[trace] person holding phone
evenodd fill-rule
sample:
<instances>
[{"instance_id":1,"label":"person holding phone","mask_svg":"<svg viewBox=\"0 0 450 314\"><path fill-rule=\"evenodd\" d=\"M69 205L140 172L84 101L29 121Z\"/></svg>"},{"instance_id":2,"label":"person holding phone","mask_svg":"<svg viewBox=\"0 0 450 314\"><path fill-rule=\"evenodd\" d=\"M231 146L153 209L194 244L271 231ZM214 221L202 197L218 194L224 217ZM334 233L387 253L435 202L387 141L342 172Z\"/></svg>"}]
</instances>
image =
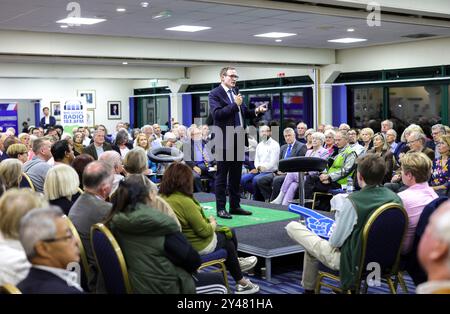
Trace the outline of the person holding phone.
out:
<instances>
[{"instance_id":1,"label":"person holding phone","mask_svg":"<svg viewBox=\"0 0 450 314\"><path fill-rule=\"evenodd\" d=\"M217 217L228 219L233 217L229 214L242 215L252 215L250 211L243 210L240 206L240 196L239 192L243 160L245 155L245 145L248 145L248 139L245 130L246 126L245 121L246 118L254 118L258 115L263 114L267 111L266 107L260 106L253 110L249 110L243 102L243 99L236 85L238 79L237 70L233 67L223 67L220 72L220 76L221 84L209 92L209 105L212 116L214 128L213 132L222 131L222 136L215 136L213 141L216 147L216 153L217 169L215 185ZM229 194L230 202L230 214L226 209L226 195L227 179L228 181ZM243 136L246 144L242 145L242 141Z\"/></svg>"}]
</instances>

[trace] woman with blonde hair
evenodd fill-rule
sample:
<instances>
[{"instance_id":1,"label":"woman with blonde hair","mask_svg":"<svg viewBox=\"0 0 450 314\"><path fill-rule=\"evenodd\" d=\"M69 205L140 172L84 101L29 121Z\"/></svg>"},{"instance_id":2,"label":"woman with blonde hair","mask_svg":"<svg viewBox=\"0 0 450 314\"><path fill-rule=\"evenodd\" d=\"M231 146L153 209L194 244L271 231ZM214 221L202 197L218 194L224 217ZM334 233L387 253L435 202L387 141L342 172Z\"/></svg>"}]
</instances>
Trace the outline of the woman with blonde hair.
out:
<instances>
[{"instance_id":1,"label":"woman with blonde hair","mask_svg":"<svg viewBox=\"0 0 450 314\"><path fill-rule=\"evenodd\" d=\"M450 161L449 157L450 151L450 135L442 135L440 139L437 143L437 148L441 157L434 159L432 169L432 173L430 181L430 185L435 191L439 195L447 195L449 190L450 182L450 178L449 165Z\"/></svg>"},{"instance_id":2,"label":"woman with blonde hair","mask_svg":"<svg viewBox=\"0 0 450 314\"><path fill-rule=\"evenodd\" d=\"M9 146L7 150L7 155L11 158L17 159L24 163L27 161L28 161L28 154L29 150L28 150L26 145L22 144L13 144Z\"/></svg>"},{"instance_id":3,"label":"woman with blonde hair","mask_svg":"<svg viewBox=\"0 0 450 314\"><path fill-rule=\"evenodd\" d=\"M305 135L307 150L313 149L312 148L312 133L313 135L316 131L314 129L310 128L311 129L306 130Z\"/></svg>"},{"instance_id":4,"label":"woman with blonde hair","mask_svg":"<svg viewBox=\"0 0 450 314\"><path fill-rule=\"evenodd\" d=\"M80 195L79 184L80 184L78 174L72 167L60 163L49 170L46 176L44 186L44 193L50 204L55 205L60 207L67 216L70 209Z\"/></svg>"},{"instance_id":5,"label":"woman with blonde hair","mask_svg":"<svg viewBox=\"0 0 450 314\"><path fill-rule=\"evenodd\" d=\"M26 257L26 255L19 239L19 233L20 219L28 212L32 209L47 206L47 203L43 197L29 189L12 189L5 192L0 199L0 264L0 285L7 283L16 285L26 277L31 266Z\"/></svg>"},{"instance_id":6,"label":"woman with blonde hair","mask_svg":"<svg viewBox=\"0 0 450 314\"><path fill-rule=\"evenodd\" d=\"M151 137L150 139L144 134L146 133L139 133L136 137L135 141L134 142L134 147L140 147L144 149L146 153L147 154L151 147ZM148 169L150 169L152 173L156 173L157 169L157 164L153 162L147 157L148 161L147 160L148 165ZM156 180L156 177L150 177L153 182Z\"/></svg>"},{"instance_id":7,"label":"woman with blonde hair","mask_svg":"<svg viewBox=\"0 0 450 314\"><path fill-rule=\"evenodd\" d=\"M362 143L361 144L364 148L363 152L360 154L363 155L369 151L373 146L373 139L374 133L373 129L369 128L363 128L360 132L360 138Z\"/></svg>"},{"instance_id":8,"label":"woman with blonde hair","mask_svg":"<svg viewBox=\"0 0 450 314\"><path fill-rule=\"evenodd\" d=\"M391 151L386 139L386 135L382 133L376 133L373 137L373 148L367 152L370 153L374 153L379 156L383 158L386 166L386 170L385 175L382 182L383 184L391 181L393 174L394 167L396 163L395 159Z\"/></svg>"},{"instance_id":9,"label":"woman with blonde hair","mask_svg":"<svg viewBox=\"0 0 450 314\"><path fill-rule=\"evenodd\" d=\"M18 188L21 181L22 181L22 177L23 169L22 170L23 163L17 159L13 158L9 158L4 160L0 163L0 176L3 180L4 183L7 190L11 188Z\"/></svg>"},{"instance_id":10,"label":"woman with blonde hair","mask_svg":"<svg viewBox=\"0 0 450 314\"><path fill-rule=\"evenodd\" d=\"M329 155L333 154L334 151L336 146L335 144L335 140L334 140L336 132L334 131L335 130L329 129L324 132L325 138L325 142L323 146L326 150L327 149Z\"/></svg>"}]
</instances>

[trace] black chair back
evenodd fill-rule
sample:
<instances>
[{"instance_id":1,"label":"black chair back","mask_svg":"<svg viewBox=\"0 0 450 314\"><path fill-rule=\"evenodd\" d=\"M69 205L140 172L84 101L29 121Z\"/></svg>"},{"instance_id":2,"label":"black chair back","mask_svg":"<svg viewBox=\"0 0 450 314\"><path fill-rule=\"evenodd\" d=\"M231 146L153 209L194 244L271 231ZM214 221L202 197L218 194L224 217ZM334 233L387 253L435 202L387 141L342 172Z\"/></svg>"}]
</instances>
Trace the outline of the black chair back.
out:
<instances>
[{"instance_id":1,"label":"black chair back","mask_svg":"<svg viewBox=\"0 0 450 314\"><path fill-rule=\"evenodd\" d=\"M91 231L91 243L95 258L97 262L97 265L101 272L104 280L106 291L110 294L125 294L132 293L132 291L128 276L128 273L124 257L120 248L116 240L110 231L105 225L99 223L92 226Z\"/></svg>"},{"instance_id":2,"label":"black chair back","mask_svg":"<svg viewBox=\"0 0 450 314\"><path fill-rule=\"evenodd\" d=\"M408 225L408 217L406 212L401 205L393 203L388 203L377 209L371 216L365 226L363 233L363 237L362 258L364 259L360 268L363 273L365 272L369 263L376 262L380 266L382 274L393 274L397 272L400 258L401 249ZM373 270L371 267L369 271Z\"/></svg>"}]
</instances>

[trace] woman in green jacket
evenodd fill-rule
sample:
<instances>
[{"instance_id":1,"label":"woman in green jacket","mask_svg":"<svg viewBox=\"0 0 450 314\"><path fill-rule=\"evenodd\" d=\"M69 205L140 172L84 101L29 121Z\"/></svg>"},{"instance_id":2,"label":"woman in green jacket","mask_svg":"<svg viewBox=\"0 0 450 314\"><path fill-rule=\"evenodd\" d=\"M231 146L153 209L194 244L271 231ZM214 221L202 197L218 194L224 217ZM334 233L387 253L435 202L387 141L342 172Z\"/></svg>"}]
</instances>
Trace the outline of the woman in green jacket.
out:
<instances>
[{"instance_id":1,"label":"woman in green jacket","mask_svg":"<svg viewBox=\"0 0 450 314\"><path fill-rule=\"evenodd\" d=\"M237 284L236 289L236 293L245 294L251 294L259 291L259 286L251 282L247 279L243 277L242 272L252 269L257 264L257 258L253 256L245 258L238 258L237 253L237 240L234 231L227 228L223 228L228 232L217 232L217 223L214 216L206 217L200 205L193 195L193 178L192 169L186 165L181 163L175 162L168 167L165 172L160 187L159 192L171 207L177 216L182 228L183 233L194 248L202 255L206 255L222 248L227 251L228 256L225 262L227 268Z\"/></svg>"},{"instance_id":2,"label":"woman in green jacket","mask_svg":"<svg viewBox=\"0 0 450 314\"><path fill-rule=\"evenodd\" d=\"M197 283L198 288L204 284L203 276L195 273L201 262L199 254L195 251L180 231L179 226L173 218L162 212L149 206L156 195L156 186L142 174L134 174L121 181L118 188L112 197L113 208L106 222L116 238L123 252L127 266L131 285L134 293L152 293L163 294L196 293L196 285L193 275L198 278ZM226 292L224 285L222 292Z\"/></svg>"}]
</instances>

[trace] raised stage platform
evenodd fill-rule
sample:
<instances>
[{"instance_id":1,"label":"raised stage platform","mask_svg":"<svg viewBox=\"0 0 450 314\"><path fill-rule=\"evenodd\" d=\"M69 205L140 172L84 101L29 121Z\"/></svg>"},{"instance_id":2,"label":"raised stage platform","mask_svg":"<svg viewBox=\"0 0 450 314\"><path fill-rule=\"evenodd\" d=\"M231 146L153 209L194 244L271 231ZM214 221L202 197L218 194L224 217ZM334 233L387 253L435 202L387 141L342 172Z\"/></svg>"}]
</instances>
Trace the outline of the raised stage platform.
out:
<instances>
[{"instance_id":1,"label":"raised stage platform","mask_svg":"<svg viewBox=\"0 0 450 314\"><path fill-rule=\"evenodd\" d=\"M195 197L205 208L205 212L207 216L212 215L216 217L219 224L228 226L235 229L238 240L238 251L264 258L265 262L265 272L266 280L272 281L272 259L276 257L299 253L304 251L303 247L298 244L289 237L284 227L291 221L299 219L299 216L288 211L286 206L276 205L251 200L241 199L241 207L253 211L253 215L249 216L240 216L234 215L232 220L217 218L215 206L215 195L207 193L196 193Z\"/></svg>"}]
</instances>

